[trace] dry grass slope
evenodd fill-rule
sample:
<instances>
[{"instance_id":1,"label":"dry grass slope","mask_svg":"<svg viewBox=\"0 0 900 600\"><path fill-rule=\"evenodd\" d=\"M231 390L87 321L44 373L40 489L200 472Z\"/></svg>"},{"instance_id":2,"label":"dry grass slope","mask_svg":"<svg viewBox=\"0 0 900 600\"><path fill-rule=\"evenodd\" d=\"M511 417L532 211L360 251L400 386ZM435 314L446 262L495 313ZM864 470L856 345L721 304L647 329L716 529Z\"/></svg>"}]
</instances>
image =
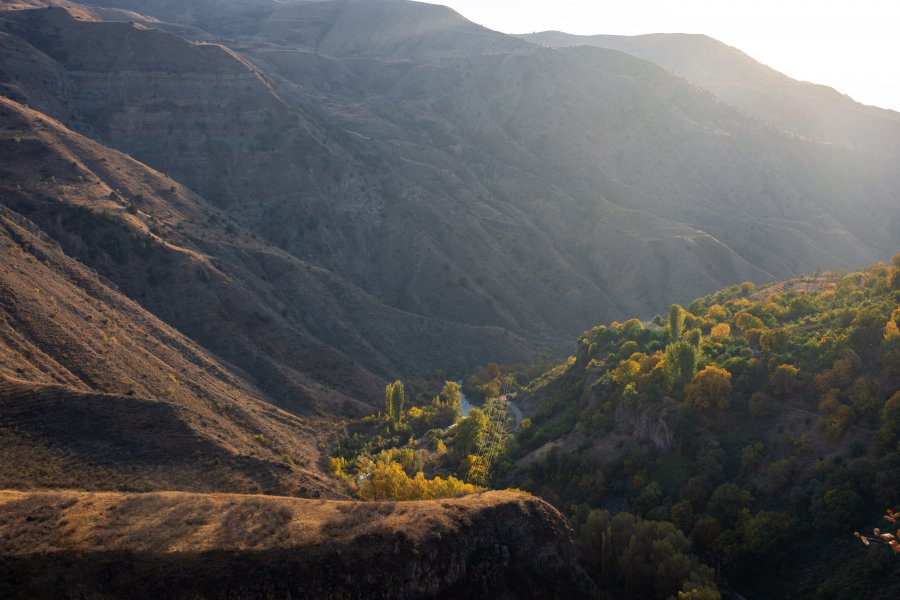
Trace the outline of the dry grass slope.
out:
<instances>
[{"instance_id":1,"label":"dry grass slope","mask_svg":"<svg viewBox=\"0 0 900 600\"><path fill-rule=\"evenodd\" d=\"M335 483L316 470L320 447L337 425L324 417L297 417L273 407L264 394L190 340L145 311L84 266L65 255L59 247L31 223L7 208L0 207L0 435L3 439L0 486L69 486L97 489L164 489L168 487L214 491L259 491L316 496L341 494Z\"/></svg>"},{"instance_id":2,"label":"dry grass slope","mask_svg":"<svg viewBox=\"0 0 900 600\"><path fill-rule=\"evenodd\" d=\"M168 598L252 598L278 596L329 598L448 598L457 597L538 598L591 595L592 589L574 563L568 528L559 513L539 499L506 492L492 492L458 499L423 502L362 503L306 500L280 497L173 493L135 494L60 492L29 493L8 491L0 493L0 595L12 598L72 597L80 593L100 597L152 598L161 593Z\"/></svg>"}]
</instances>

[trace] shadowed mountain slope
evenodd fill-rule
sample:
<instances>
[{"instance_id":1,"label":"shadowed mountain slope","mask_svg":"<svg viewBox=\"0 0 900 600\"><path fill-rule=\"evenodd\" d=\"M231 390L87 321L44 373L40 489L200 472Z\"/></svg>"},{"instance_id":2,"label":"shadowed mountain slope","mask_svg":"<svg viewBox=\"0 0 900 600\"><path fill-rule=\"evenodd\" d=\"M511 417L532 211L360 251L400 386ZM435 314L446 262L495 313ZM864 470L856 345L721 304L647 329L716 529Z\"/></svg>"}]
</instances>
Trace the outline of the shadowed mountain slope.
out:
<instances>
[{"instance_id":1,"label":"shadowed mountain slope","mask_svg":"<svg viewBox=\"0 0 900 600\"><path fill-rule=\"evenodd\" d=\"M749 116L651 63L600 48L548 49L475 26L445 7L385 0L374 2L146 3L151 16L193 27L205 25L225 46L198 42L140 24L77 21L64 9L5 11L0 28L30 59L5 63L6 86L79 131L130 154L197 191L248 230L308 264L322 267L381 303L491 345L482 351L424 335L419 346L403 335L365 336L369 348L346 342L343 334L315 337L378 373L474 364L499 349L504 359L551 347L595 321L634 313L649 317L670 302L741 280L764 281L823 266L854 267L888 255L900 228L894 190L900 181L891 157L803 139ZM332 306L310 313L313 324L333 316ZM528 342L503 345L503 329ZM46 76L34 82L31 65L42 65ZM134 2L104 2L108 6L136 9ZM65 103L53 105L55 90L65 90Z\"/></svg>"},{"instance_id":2,"label":"shadowed mountain slope","mask_svg":"<svg viewBox=\"0 0 900 600\"><path fill-rule=\"evenodd\" d=\"M272 407L268 398L198 346L142 309L93 272L65 255L60 248L33 224L7 208L0 208L0 375L0 434L2 438L0 486L33 487L75 486L96 489L164 489L173 487L199 491L263 491L305 495L342 494L333 481L319 474L315 466L319 453L317 444L337 428L334 423L322 418L299 418Z\"/></svg>"},{"instance_id":3,"label":"shadowed mountain slope","mask_svg":"<svg viewBox=\"0 0 900 600\"><path fill-rule=\"evenodd\" d=\"M318 405L330 411L351 412L380 397L380 376L431 369L443 360L461 366L471 359L485 361L497 355L512 359L528 356L527 345L495 328L472 328L424 318L390 309L335 275L243 234L218 210L173 181L139 163L66 130L61 125L11 101L2 101L4 127L0 141L14 160L3 164L2 192L5 205L35 221L71 255L94 267L153 313L243 370L281 405L296 412L308 412Z\"/></svg>"}]
</instances>

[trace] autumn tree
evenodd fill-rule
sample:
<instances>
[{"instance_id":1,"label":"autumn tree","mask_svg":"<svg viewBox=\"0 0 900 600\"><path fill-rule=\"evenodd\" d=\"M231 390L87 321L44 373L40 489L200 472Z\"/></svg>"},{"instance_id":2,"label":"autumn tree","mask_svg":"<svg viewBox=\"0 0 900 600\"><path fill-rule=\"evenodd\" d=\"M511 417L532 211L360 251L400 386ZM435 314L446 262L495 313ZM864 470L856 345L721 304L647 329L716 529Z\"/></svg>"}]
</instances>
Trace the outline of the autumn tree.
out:
<instances>
[{"instance_id":1,"label":"autumn tree","mask_svg":"<svg viewBox=\"0 0 900 600\"><path fill-rule=\"evenodd\" d=\"M710 332L710 336L714 339L721 339L730 337L731 333L731 326L727 323L719 323L712 327Z\"/></svg>"},{"instance_id":2,"label":"autumn tree","mask_svg":"<svg viewBox=\"0 0 900 600\"><path fill-rule=\"evenodd\" d=\"M725 408L729 406L732 392L731 373L725 369L720 368L713 365L709 365L697 373L685 387L685 400L690 404L699 408Z\"/></svg>"},{"instance_id":3,"label":"autumn tree","mask_svg":"<svg viewBox=\"0 0 900 600\"><path fill-rule=\"evenodd\" d=\"M641 371L641 364L634 360L628 359L620 362L618 367L612 371L611 376L614 382L624 387L630 383L634 383Z\"/></svg>"},{"instance_id":4,"label":"autumn tree","mask_svg":"<svg viewBox=\"0 0 900 600\"><path fill-rule=\"evenodd\" d=\"M726 319L728 315L727 311L719 304L713 304L708 310L705 318L720 322Z\"/></svg>"}]
</instances>

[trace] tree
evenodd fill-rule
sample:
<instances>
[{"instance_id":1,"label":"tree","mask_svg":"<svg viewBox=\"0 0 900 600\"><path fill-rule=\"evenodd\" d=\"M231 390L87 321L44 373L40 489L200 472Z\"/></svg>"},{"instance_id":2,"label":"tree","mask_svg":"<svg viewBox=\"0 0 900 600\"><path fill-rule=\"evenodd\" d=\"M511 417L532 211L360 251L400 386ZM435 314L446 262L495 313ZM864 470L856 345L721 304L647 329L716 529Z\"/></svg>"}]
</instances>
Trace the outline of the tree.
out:
<instances>
[{"instance_id":1,"label":"tree","mask_svg":"<svg viewBox=\"0 0 900 600\"><path fill-rule=\"evenodd\" d=\"M664 358L664 366L667 386L671 391L683 387L695 373L699 359L699 351L687 341L678 341L666 347Z\"/></svg>"},{"instance_id":2,"label":"tree","mask_svg":"<svg viewBox=\"0 0 900 600\"><path fill-rule=\"evenodd\" d=\"M445 381L444 385L440 394L445 404L453 406L454 405L458 406L460 404L461 396L461 388L459 384L453 381Z\"/></svg>"},{"instance_id":3,"label":"tree","mask_svg":"<svg viewBox=\"0 0 900 600\"><path fill-rule=\"evenodd\" d=\"M684 329L685 311L679 304L673 304L670 308L668 316L668 336L670 342L676 342L681 339Z\"/></svg>"},{"instance_id":4,"label":"tree","mask_svg":"<svg viewBox=\"0 0 900 600\"><path fill-rule=\"evenodd\" d=\"M733 526L746 515L754 498L748 491L740 489L737 485L730 483L725 483L716 488L711 497L708 508L710 513L716 517L727 526Z\"/></svg>"},{"instance_id":5,"label":"tree","mask_svg":"<svg viewBox=\"0 0 900 600\"><path fill-rule=\"evenodd\" d=\"M777 366L771 377L771 381L773 386L773 390L776 395L786 395L796 390L798 386L800 369L790 364L785 363Z\"/></svg>"},{"instance_id":6,"label":"tree","mask_svg":"<svg viewBox=\"0 0 900 600\"><path fill-rule=\"evenodd\" d=\"M748 402L748 409L751 415L755 417L763 417L769 414L769 398L763 393L758 391L753 393Z\"/></svg>"},{"instance_id":7,"label":"tree","mask_svg":"<svg viewBox=\"0 0 900 600\"><path fill-rule=\"evenodd\" d=\"M673 524L685 534L689 534L693 527L695 518L691 502L687 500L683 500L673 505L671 512L671 520Z\"/></svg>"},{"instance_id":8,"label":"tree","mask_svg":"<svg viewBox=\"0 0 900 600\"><path fill-rule=\"evenodd\" d=\"M358 470L361 480L357 493L357 497L364 500L421 500L452 497L482 491L480 487L463 482L451 476L446 479L439 477L428 480L420 470L411 478L399 463L392 460L378 460L374 462L368 459L360 459Z\"/></svg>"},{"instance_id":9,"label":"tree","mask_svg":"<svg viewBox=\"0 0 900 600\"><path fill-rule=\"evenodd\" d=\"M725 408L729 406L732 392L731 373L724 369L712 365L708 366L694 376L690 383L685 386L685 401L699 408Z\"/></svg>"},{"instance_id":10,"label":"tree","mask_svg":"<svg viewBox=\"0 0 900 600\"><path fill-rule=\"evenodd\" d=\"M393 383L386 386L385 393L385 409L387 414L395 424L399 424L402 420L404 403L405 403L405 393L403 383L398 380Z\"/></svg>"},{"instance_id":11,"label":"tree","mask_svg":"<svg viewBox=\"0 0 900 600\"><path fill-rule=\"evenodd\" d=\"M627 359L620 362L618 367L612 371L611 376L614 382L624 387L630 383L634 383L641 371L641 364L631 359Z\"/></svg>"},{"instance_id":12,"label":"tree","mask_svg":"<svg viewBox=\"0 0 900 600\"><path fill-rule=\"evenodd\" d=\"M739 329L744 332L751 329L763 329L765 325L762 320L748 312L743 311L737 314L734 320Z\"/></svg>"},{"instance_id":13,"label":"tree","mask_svg":"<svg viewBox=\"0 0 900 600\"><path fill-rule=\"evenodd\" d=\"M455 422L461 414L461 389L459 384L453 381L445 381L445 382L439 397L442 410L440 411L442 415L449 411L450 423Z\"/></svg>"},{"instance_id":14,"label":"tree","mask_svg":"<svg viewBox=\"0 0 900 600\"><path fill-rule=\"evenodd\" d=\"M747 550L752 553L760 556L774 552L791 539L794 533L794 519L786 513L770 511L761 511L744 524L744 534Z\"/></svg>"},{"instance_id":15,"label":"tree","mask_svg":"<svg viewBox=\"0 0 900 600\"><path fill-rule=\"evenodd\" d=\"M587 517L594 536L598 530L603 532L599 541L600 563L600 577L606 585L620 586L624 588L624 597L633 598L664 599L672 597L680 591L704 590L706 595L687 597L717 598L713 571L691 554L691 544L684 534L668 522L646 521L627 513L620 513L611 518L604 512L593 522ZM592 537L590 547L596 554L597 539Z\"/></svg>"},{"instance_id":16,"label":"tree","mask_svg":"<svg viewBox=\"0 0 900 600\"><path fill-rule=\"evenodd\" d=\"M385 389L385 415L389 418L393 420L394 411L393 408L393 383L388 383Z\"/></svg>"},{"instance_id":17,"label":"tree","mask_svg":"<svg viewBox=\"0 0 900 600\"><path fill-rule=\"evenodd\" d=\"M880 414L880 426L876 434L875 439L877 443L882 449L889 450L899 449L898 439L900 439L900 389L892 395L892 397L883 404Z\"/></svg>"},{"instance_id":18,"label":"tree","mask_svg":"<svg viewBox=\"0 0 900 600\"><path fill-rule=\"evenodd\" d=\"M714 339L721 339L730 337L731 331L731 326L727 323L720 323L714 326L713 326L710 332L710 336Z\"/></svg>"},{"instance_id":19,"label":"tree","mask_svg":"<svg viewBox=\"0 0 900 600\"><path fill-rule=\"evenodd\" d=\"M702 334L700 329L692 329L687 336L687 340L689 344L698 349L700 348L702 341Z\"/></svg>"},{"instance_id":20,"label":"tree","mask_svg":"<svg viewBox=\"0 0 900 600\"><path fill-rule=\"evenodd\" d=\"M484 438L488 430L488 420L483 411L477 408L473 408L469 413L469 415L463 419L456 425L453 446L455 452L458 457L465 457L476 452L479 447L483 444Z\"/></svg>"},{"instance_id":21,"label":"tree","mask_svg":"<svg viewBox=\"0 0 900 600\"><path fill-rule=\"evenodd\" d=\"M706 318L719 322L723 321L727 318L728 314L726 310L722 306L718 304L713 304L709 309L706 314Z\"/></svg>"}]
</instances>

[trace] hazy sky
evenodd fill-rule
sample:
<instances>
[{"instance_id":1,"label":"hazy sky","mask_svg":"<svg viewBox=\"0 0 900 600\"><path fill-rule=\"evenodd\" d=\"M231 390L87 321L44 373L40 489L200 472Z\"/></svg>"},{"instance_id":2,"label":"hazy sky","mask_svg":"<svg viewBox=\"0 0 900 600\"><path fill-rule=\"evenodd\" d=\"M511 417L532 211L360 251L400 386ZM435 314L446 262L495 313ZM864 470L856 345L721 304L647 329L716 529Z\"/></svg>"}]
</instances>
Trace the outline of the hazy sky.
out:
<instances>
[{"instance_id":1,"label":"hazy sky","mask_svg":"<svg viewBox=\"0 0 900 600\"><path fill-rule=\"evenodd\" d=\"M794 78L829 85L863 103L900 110L900 0L495 0L428 0L434 3L448 5L476 23L507 33L522 33L554 29L579 34L601 33L630 35L660 32L704 33L740 49L759 61Z\"/></svg>"}]
</instances>

